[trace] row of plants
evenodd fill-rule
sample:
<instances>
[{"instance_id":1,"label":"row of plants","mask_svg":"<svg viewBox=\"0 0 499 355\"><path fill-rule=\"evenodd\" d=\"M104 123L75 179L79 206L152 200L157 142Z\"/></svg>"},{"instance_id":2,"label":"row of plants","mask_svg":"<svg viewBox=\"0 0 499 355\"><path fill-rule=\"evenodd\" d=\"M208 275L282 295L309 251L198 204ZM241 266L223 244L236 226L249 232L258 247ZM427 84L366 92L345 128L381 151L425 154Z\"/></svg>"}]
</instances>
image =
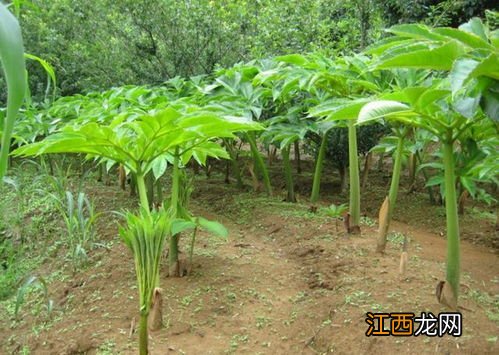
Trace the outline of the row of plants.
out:
<instances>
[{"instance_id":1,"label":"row of plants","mask_svg":"<svg viewBox=\"0 0 499 355\"><path fill-rule=\"evenodd\" d=\"M168 247L169 276L179 276L178 246L180 234L193 229L192 246L198 227L223 236L227 233L220 224L192 216L188 208L190 187L185 168L192 161L205 166L209 158L230 160L232 172L238 184L242 186L242 169L240 157L244 143L249 148L252 162L250 170L269 196L273 194L268 168L261 152L261 146L281 151L286 182L286 201L296 202L290 154L292 146L297 163L303 145L315 146L315 169L310 200L314 203L319 199L322 170L326 154L332 154L343 177L348 167L350 203L348 232L360 233L360 194L359 151L368 156L371 149L393 152L393 172L388 196L380 210L380 226L377 251L384 252L387 231L395 209L402 167L405 159L413 177L419 171L423 171L427 186L440 185L446 208L448 249L445 299L452 308L457 307L460 265L457 185L463 195L465 191L473 197L494 200L483 188L483 182L498 183L495 173L499 164L497 148L499 72L498 59L499 32L491 30L478 19L472 19L458 29L428 27L421 25L398 25L389 30L394 35L377 43L359 55L330 58L318 54L290 55L238 64L231 68L217 70L210 75L186 79L176 78L159 87L133 86L114 88L105 92L59 98L46 107L26 106L14 127L15 115L22 102L24 73L2 57L10 95L5 122L2 132L1 173L6 170L11 130L17 147L12 155L24 157L58 153L79 153L108 170L117 164L130 177L137 189L140 206L138 214L126 212L126 226L120 229L120 235L134 255L140 298L140 353L147 353L147 322L155 294L159 292L160 257L166 243ZM158 209L152 201L153 192L170 166L171 194ZM5 8L0 7L10 21L16 21ZM0 44L13 45L0 36ZM390 132L378 146L378 140Z\"/></svg>"}]
</instances>

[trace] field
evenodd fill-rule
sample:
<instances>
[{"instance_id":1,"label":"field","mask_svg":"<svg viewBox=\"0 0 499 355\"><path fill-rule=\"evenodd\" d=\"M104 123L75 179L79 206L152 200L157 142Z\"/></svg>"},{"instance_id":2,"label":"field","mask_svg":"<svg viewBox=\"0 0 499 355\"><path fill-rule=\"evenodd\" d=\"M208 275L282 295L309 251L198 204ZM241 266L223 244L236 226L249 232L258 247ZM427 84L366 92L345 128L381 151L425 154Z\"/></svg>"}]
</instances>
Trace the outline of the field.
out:
<instances>
[{"instance_id":1,"label":"field","mask_svg":"<svg viewBox=\"0 0 499 355\"><path fill-rule=\"evenodd\" d=\"M272 199L223 183L222 165L218 163L209 179L202 174L195 177L196 187L191 198L191 208L196 214L221 221L230 231L227 241L202 233L198 236L190 274L181 278L170 278L162 271L164 328L150 334L151 354L229 354L233 353L252 354L392 353L396 352L489 354L498 353L499 307L498 249L494 215L484 205L470 206L462 221L462 269L461 300L463 320L462 337L366 337L366 312L430 312L437 314L446 310L435 298L435 286L444 276L445 242L444 207L429 205L426 194L419 192L407 194L406 177L403 177L396 220L392 226L386 253L383 257L374 252L377 232L377 209L383 198L389 174L373 170L362 198L362 235L347 235L341 222L323 214L326 206L344 202L348 197L338 192L338 176L328 169L325 174L324 197L316 213L311 212L307 197L311 188L309 173L297 175L298 204L282 202L280 189ZM96 209L105 213L98 220L97 239L100 246L89 253L89 262L83 269L73 272L64 248L41 247L51 240L56 244L62 229L56 220L49 221L37 239L41 249L33 248L32 256L43 260L34 273L50 280L47 297L55 302L50 317L46 317L43 294L35 291L28 294L18 322L13 317L14 299L2 303L0 341L3 353L21 353L28 348L32 354L132 354L137 352L136 328L138 295L133 262L128 249L117 239L119 218L107 211L134 206L135 202L113 182L110 187L91 176L85 179L84 189L96 203ZM409 238L409 267L404 277L399 276L399 259L404 235ZM274 163L271 172L277 188L282 179L280 166ZM181 259L186 259L187 241L181 240ZM68 179L74 183L79 180L78 171L73 170ZM39 211L22 222L29 226ZM306 162L305 172L311 168L310 162ZM166 258L161 262L166 270Z\"/></svg>"},{"instance_id":2,"label":"field","mask_svg":"<svg viewBox=\"0 0 499 355\"><path fill-rule=\"evenodd\" d=\"M0 197L0 354L350 354L373 353L499 354L499 12L494 1L411 0L307 0L211 1L11 0L0 3Z\"/></svg>"}]
</instances>

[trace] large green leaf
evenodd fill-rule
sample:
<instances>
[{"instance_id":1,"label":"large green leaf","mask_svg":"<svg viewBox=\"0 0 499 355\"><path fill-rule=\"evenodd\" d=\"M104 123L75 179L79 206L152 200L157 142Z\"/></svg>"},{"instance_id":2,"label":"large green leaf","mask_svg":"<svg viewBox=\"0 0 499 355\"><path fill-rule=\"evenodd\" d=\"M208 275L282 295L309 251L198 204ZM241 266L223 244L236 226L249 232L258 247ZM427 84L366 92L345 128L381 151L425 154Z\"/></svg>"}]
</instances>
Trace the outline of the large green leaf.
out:
<instances>
[{"instance_id":1,"label":"large green leaf","mask_svg":"<svg viewBox=\"0 0 499 355\"><path fill-rule=\"evenodd\" d=\"M469 80L483 75L494 79L499 80L499 57L494 53L492 53L484 59L461 58L456 60L450 73L451 88L454 93L461 89Z\"/></svg>"},{"instance_id":2,"label":"large green leaf","mask_svg":"<svg viewBox=\"0 0 499 355\"><path fill-rule=\"evenodd\" d=\"M228 154L217 144L207 141L221 137L234 137L234 132L254 130L260 130L261 126L253 122L234 118L225 119L214 114L196 112L192 114L184 115L170 107L153 115L144 115L130 122L122 122L122 118L118 117L108 125L102 125L92 122L79 126L67 126L60 132L47 137L43 141L27 145L19 148L15 151L16 155L30 156L46 153L62 153L66 152L83 153L93 156L103 157L122 164L135 173L139 171L144 174L154 167L157 175L163 170L162 163L156 159L171 153L178 146L185 155L192 149L197 156L204 155L203 161L208 156L227 158Z\"/></svg>"},{"instance_id":3,"label":"large green leaf","mask_svg":"<svg viewBox=\"0 0 499 355\"><path fill-rule=\"evenodd\" d=\"M454 40L442 43L435 47L431 46L426 46L426 48L415 50L408 52L391 56L389 55L383 57L377 67L378 69L399 68L407 68L411 67L416 68L442 70L450 70L452 67L455 60L466 52L462 44Z\"/></svg>"},{"instance_id":4,"label":"large green leaf","mask_svg":"<svg viewBox=\"0 0 499 355\"><path fill-rule=\"evenodd\" d=\"M393 26L389 29L387 31L392 33L400 37L407 37L419 40L432 40L441 41L445 39L443 36L437 34L431 29L424 25L420 24L402 24Z\"/></svg>"},{"instance_id":5,"label":"large green leaf","mask_svg":"<svg viewBox=\"0 0 499 355\"><path fill-rule=\"evenodd\" d=\"M0 57L7 85L8 94L7 101L7 114L4 119L1 127L2 131L2 137L0 151L0 182L6 173L12 133L17 113L22 104L26 89L26 75L23 43L20 26L17 20L9 11L6 6L0 3Z\"/></svg>"},{"instance_id":6,"label":"large green leaf","mask_svg":"<svg viewBox=\"0 0 499 355\"><path fill-rule=\"evenodd\" d=\"M453 28L436 28L432 31L438 34L443 35L449 38L457 40L465 44L471 48L475 49L477 48L490 49L493 47L486 41L472 33L467 32Z\"/></svg>"},{"instance_id":7,"label":"large green leaf","mask_svg":"<svg viewBox=\"0 0 499 355\"><path fill-rule=\"evenodd\" d=\"M278 61L285 62L283 63L293 64L299 66L303 66L309 62L305 56L297 54L291 54L289 55L281 56L274 58Z\"/></svg>"},{"instance_id":8,"label":"large green leaf","mask_svg":"<svg viewBox=\"0 0 499 355\"><path fill-rule=\"evenodd\" d=\"M374 121L381 119L390 117L405 116L413 114L412 109L408 106L402 103L395 101L383 100L371 102L363 106L359 113L358 120L358 124L362 124Z\"/></svg>"},{"instance_id":9,"label":"large green leaf","mask_svg":"<svg viewBox=\"0 0 499 355\"><path fill-rule=\"evenodd\" d=\"M495 81L494 85L492 85L482 92L482 105L483 109L488 116L489 117L496 121L499 121L499 82Z\"/></svg>"},{"instance_id":10,"label":"large green leaf","mask_svg":"<svg viewBox=\"0 0 499 355\"><path fill-rule=\"evenodd\" d=\"M220 237L227 238L228 234L228 232L226 228L220 223L215 221L210 221L204 218L200 217L197 219L200 226L204 229L215 235Z\"/></svg>"},{"instance_id":11,"label":"large green leaf","mask_svg":"<svg viewBox=\"0 0 499 355\"><path fill-rule=\"evenodd\" d=\"M459 26L459 30L465 31L467 32L475 35L482 39L482 40L487 41L488 37L487 34L487 30L481 19L475 17L475 18L470 19L468 22L463 24Z\"/></svg>"},{"instance_id":12,"label":"large green leaf","mask_svg":"<svg viewBox=\"0 0 499 355\"><path fill-rule=\"evenodd\" d=\"M38 62L43 68L47 74L48 78L47 83L47 87L46 91L45 96L48 96L48 93L50 89L50 83L52 82L53 87L52 90L52 100L56 99L55 98L56 91L57 87L57 83L55 71L51 64L39 57L31 54L25 53L25 57L28 59L34 60Z\"/></svg>"},{"instance_id":13,"label":"large green leaf","mask_svg":"<svg viewBox=\"0 0 499 355\"><path fill-rule=\"evenodd\" d=\"M327 120L331 121L335 121L356 119L361 109L370 99L358 99L356 100L347 101L341 100L331 100L310 109L309 114L314 117L326 117Z\"/></svg>"},{"instance_id":14,"label":"large green leaf","mask_svg":"<svg viewBox=\"0 0 499 355\"><path fill-rule=\"evenodd\" d=\"M176 235L180 233L189 229L193 229L197 226L196 225L193 221L190 221L182 219L176 219L172 221L171 225L171 229L170 231L171 235Z\"/></svg>"}]
</instances>

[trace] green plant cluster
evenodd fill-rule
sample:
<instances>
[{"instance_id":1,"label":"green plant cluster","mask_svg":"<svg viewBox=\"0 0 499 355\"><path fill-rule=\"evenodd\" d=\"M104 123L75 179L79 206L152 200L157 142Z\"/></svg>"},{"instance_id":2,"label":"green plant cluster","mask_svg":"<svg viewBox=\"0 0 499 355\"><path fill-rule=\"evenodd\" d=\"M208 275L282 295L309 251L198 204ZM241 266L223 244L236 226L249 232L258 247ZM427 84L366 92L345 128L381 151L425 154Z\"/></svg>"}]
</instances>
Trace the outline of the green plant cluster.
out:
<instances>
[{"instance_id":1,"label":"green plant cluster","mask_svg":"<svg viewBox=\"0 0 499 355\"><path fill-rule=\"evenodd\" d=\"M226 231L217 223L192 216L188 208L190 187L184 171L189 163L207 165L210 159L230 159L234 176L240 184L242 167L239 157L244 145L249 148L251 163L248 169L254 179L256 191L260 182L268 195L275 193L259 144L279 150L282 157L288 202L296 202L290 155L292 146L297 162L303 145L313 140L316 146L314 179L311 201L316 202L319 196L322 169L331 141L349 154L334 160L339 166L348 167L350 203L346 223L349 232L360 231L360 192L359 153L367 153L388 129L392 133L375 150L393 154L393 171L377 247L383 253L390 221L395 211L400 178L404 161L416 172L415 161L424 173L428 186L439 184L445 200L447 229L447 278L457 302L459 292L460 264L458 205L458 189L492 202L482 187L484 183L497 184L499 102L499 30L491 28L475 17L457 28L428 26L420 24L399 24L388 29L390 36L376 42L359 54L333 56L318 52L303 54L289 54L240 63L222 68L209 65L202 70L210 74L185 78L175 77L162 84L153 86L123 86L108 90L62 97L47 105L28 105L17 125L13 126L17 105L8 107L6 123L2 131L2 152L9 152L12 127L16 146L13 156L20 157L59 153L77 153L106 166L108 170L118 163L136 184L140 205L139 214L126 214L127 226L121 229L121 236L134 254L140 297L141 320L140 347L142 355L147 353L147 321L153 289L159 286L159 259L164 243L169 245L169 275L179 275L178 244L180 233L193 229L191 255L197 229L202 228L219 235L226 235ZM86 226L92 215L83 195L78 195L75 210L74 195L64 192L66 203L59 201L69 231L80 244L88 240ZM151 196L152 187L167 171L171 171L171 193L159 209L154 206ZM160 52L149 23L134 23L143 31L144 43L135 43L161 63ZM207 11L221 11L225 9L209 2ZM138 11L132 3L122 2L128 11ZM182 72L178 68L166 66L160 68L168 72ZM329 213L336 219L340 209L331 207ZM191 68L181 74L195 75L200 70ZM359 134L363 129L368 135L363 137Z\"/></svg>"}]
</instances>

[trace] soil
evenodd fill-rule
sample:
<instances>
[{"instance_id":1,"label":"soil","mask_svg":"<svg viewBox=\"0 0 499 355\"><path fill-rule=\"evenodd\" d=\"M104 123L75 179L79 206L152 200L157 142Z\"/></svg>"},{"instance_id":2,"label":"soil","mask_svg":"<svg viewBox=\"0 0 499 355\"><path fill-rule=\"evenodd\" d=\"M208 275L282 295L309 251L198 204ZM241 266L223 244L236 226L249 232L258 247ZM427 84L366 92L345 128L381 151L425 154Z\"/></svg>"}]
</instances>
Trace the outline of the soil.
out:
<instances>
[{"instance_id":1,"label":"soil","mask_svg":"<svg viewBox=\"0 0 499 355\"><path fill-rule=\"evenodd\" d=\"M436 315L449 310L437 302L434 291L438 281L445 278L445 213L442 206L430 206L423 189L411 194L406 193L403 180L386 254L382 256L375 253L377 231L376 214L388 188L389 172L371 172L368 185L363 193L362 210L364 216L360 235L346 235L342 222L320 213L321 207L346 202L347 196L338 192L338 180L332 172L326 172L318 213L312 213L307 199L312 179L309 172L295 177L299 200L297 204L281 202L284 195L281 168L274 164L271 175L278 195L271 198L224 184L222 174L214 172L208 180L202 175L197 177L190 208L195 214L222 222L231 233L227 241L202 233L197 239L191 274L182 278L167 278L165 258L162 275L164 327L150 335L150 354L325 354L396 353L499 354L499 261L494 220L469 212L462 220L462 284L460 301L464 332L460 338L447 335L440 337L367 337L366 312L431 312ZM133 260L130 252L119 239L117 217L108 213L98 221L99 237L107 247L92 250L90 266L73 273L61 258L55 257L38 272L47 276L58 270L62 276L53 279L49 286L49 297L55 302L52 317L49 321L42 314L23 309L20 321L7 320L0 325L0 353L20 353L26 345L33 354L137 354L138 297ZM115 187L93 182L86 187L101 212L135 205L128 194L120 190L116 182ZM406 275L399 276L399 261L402 245L402 234L409 238L409 263ZM488 207L469 205L468 211L484 210ZM180 247L184 251L189 240L184 236ZM303 171L313 171L309 165Z\"/></svg>"}]
</instances>

